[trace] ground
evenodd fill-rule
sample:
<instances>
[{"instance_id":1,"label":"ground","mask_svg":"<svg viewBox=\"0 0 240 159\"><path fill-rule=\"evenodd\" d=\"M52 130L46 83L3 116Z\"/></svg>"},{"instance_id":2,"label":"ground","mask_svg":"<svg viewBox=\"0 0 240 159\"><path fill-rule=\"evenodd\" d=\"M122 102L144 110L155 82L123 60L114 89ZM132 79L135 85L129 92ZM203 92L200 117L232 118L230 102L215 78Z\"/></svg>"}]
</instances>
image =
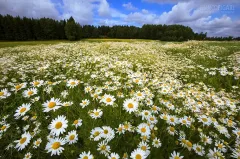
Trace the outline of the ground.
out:
<instances>
[{"instance_id":1,"label":"ground","mask_svg":"<svg viewBox=\"0 0 240 159\"><path fill-rule=\"evenodd\" d=\"M238 158L240 132L239 123L240 119L239 106L240 93L239 82L239 55L240 47L239 42L205 42L201 41L175 42L165 42L146 40L89 39L77 42L57 41L35 42L0 42L0 129L0 156L4 158L23 158L29 152L32 158L50 158L50 156L65 158L83 158L85 152L89 151L96 158L116 158L126 156L133 159L138 157L154 159L182 156L186 158L201 158L217 156L228 158Z\"/></svg>"}]
</instances>

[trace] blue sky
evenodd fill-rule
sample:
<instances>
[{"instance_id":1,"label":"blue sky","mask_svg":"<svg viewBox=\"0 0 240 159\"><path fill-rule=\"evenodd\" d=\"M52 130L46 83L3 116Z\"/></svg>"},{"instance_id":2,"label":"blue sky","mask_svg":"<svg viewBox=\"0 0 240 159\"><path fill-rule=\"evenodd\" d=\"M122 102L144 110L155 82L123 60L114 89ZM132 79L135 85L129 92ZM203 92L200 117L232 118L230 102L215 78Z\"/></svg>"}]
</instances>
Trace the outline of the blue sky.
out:
<instances>
[{"instance_id":1,"label":"blue sky","mask_svg":"<svg viewBox=\"0 0 240 159\"><path fill-rule=\"evenodd\" d=\"M47 17L59 20L68 18L72 15L76 21L83 25L85 24L98 25L133 25L141 27L144 24L165 24L169 25L174 24L180 24L189 26L196 32L208 32L208 36L240 36L240 0L36 0L0 0L0 14L9 14L15 16L23 16L36 18Z\"/></svg>"}]
</instances>

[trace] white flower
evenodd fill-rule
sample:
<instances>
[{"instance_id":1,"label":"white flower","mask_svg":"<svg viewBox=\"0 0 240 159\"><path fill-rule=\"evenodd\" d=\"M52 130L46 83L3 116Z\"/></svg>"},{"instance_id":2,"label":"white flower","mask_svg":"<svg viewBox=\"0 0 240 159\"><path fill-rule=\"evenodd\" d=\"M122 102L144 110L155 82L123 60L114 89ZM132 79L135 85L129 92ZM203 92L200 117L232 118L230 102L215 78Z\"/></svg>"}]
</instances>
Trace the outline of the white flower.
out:
<instances>
[{"instance_id":1,"label":"white flower","mask_svg":"<svg viewBox=\"0 0 240 159\"><path fill-rule=\"evenodd\" d=\"M47 112L48 112L52 110L54 111L58 109L62 106L60 99L51 98L51 99L43 104L44 110L42 111Z\"/></svg>"},{"instance_id":2,"label":"white flower","mask_svg":"<svg viewBox=\"0 0 240 159\"><path fill-rule=\"evenodd\" d=\"M73 131L68 132L68 134L65 139L66 139L66 141L70 144L76 143L78 140L78 135L76 131L77 130L73 130Z\"/></svg>"},{"instance_id":3,"label":"white flower","mask_svg":"<svg viewBox=\"0 0 240 159\"><path fill-rule=\"evenodd\" d=\"M130 113L135 112L138 110L138 102L133 99L126 99L123 104L123 108L128 112Z\"/></svg>"},{"instance_id":4,"label":"white flower","mask_svg":"<svg viewBox=\"0 0 240 159\"><path fill-rule=\"evenodd\" d=\"M18 107L14 115L17 120L20 116L24 116L26 113L27 112L30 110L30 104L23 104L22 106Z\"/></svg>"},{"instance_id":5,"label":"white flower","mask_svg":"<svg viewBox=\"0 0 240 159\"><path fill-rule=\"evenodd\" d=\"M90 150L87 154L85 151L80 154L78 159L94 159L93 155L90 153Z\"/></svg>"},{"instance_id":6,"label":"white flower","mask_svg":"<svg viewBox=\"0 0 240 159\"><path fill-rule=\"evenodd\" d=\"M50 140L47 144L45 149L45 151L46 149L49 154L51 151L51 156L54 155L60 155L64 149L64 148L60 146L63 146L66 142L64 139L60 138L50 138Z\"/></svg>"},{"instance_id":7,"label":"white flower","mask_svg":"<svg viewBox=\"0 0 240 159\"><path fill-rule=\"evenodd\" d=\"M30 143L31 137L31 136L29 132L25 132L25 133L21 135L21 139L14 141L14 142L18 144L14 147L17 149L18 149L18 151L23 149Z\"/></svg>"},{"instance_id":8,"label":"white flower","mask_svg":"<svg viewBox=\"0 0 240 159\"><path fill-rule=\"evenodd\" d=\"M51 134L58 136L66 131L66 129L68 125L68 121L67 121L65 116L61 115L59 116L53 120L52 121L48 128L50 131L51 129Z\"/></svg>"},{"instance_id":9,"label":"white flower","mask_svg":"<svg viewBox=\"0 0 240 159\"><path fill-rule=\"evenodd\" d=\"M12 94L10 93L9 93L7 89L2 89L0 92L0 99L3 99L8 97Z\"/></svg>"},{"instance_id":10,"label":"white flower","mask_svg":"<svg viewBox=\"0 0 240 159\"><path fill-rule=\"evenodd\" d=\"M144 153L146 152L141 149L139 147L137 150L136 148L133 152L132 151L130 156L131 158L132 159L146 159L147 157L146 153Z\"/></svg>"}]
</instances>

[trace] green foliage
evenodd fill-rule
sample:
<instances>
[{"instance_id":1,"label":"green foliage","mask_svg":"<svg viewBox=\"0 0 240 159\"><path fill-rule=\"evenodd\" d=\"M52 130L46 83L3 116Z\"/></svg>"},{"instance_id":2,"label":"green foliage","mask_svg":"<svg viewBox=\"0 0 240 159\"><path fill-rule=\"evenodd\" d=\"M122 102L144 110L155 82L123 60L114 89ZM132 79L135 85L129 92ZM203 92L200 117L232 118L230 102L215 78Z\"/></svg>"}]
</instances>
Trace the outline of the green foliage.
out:
<instances>
[{"instance_id":1,"label":"green foliage","mask_svg":"<svg viewBox=\"0 0 240 159\"><path fill-rule=\"evenodd\" d=\"M67 39L73 41L73 40L77 40L78 35L78 31L77 24L76 24L74 19L72 18L74 17L70 17L67 22L65 28L65 34L67 38Z\"/></svg>"}]
</instances>

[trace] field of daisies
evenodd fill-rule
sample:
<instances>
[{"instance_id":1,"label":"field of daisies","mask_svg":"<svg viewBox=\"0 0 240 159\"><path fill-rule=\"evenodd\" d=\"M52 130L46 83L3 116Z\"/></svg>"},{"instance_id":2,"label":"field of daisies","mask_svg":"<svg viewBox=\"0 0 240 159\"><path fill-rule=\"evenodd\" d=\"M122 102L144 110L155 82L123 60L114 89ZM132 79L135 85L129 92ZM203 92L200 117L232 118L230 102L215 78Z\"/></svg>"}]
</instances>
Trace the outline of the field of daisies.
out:
<instances>
[{"instance_id":1,"label":"field of daisies","mask_svg":"<svg viewBox=\"0 0 240 159\"><path fill-rule=\"evenodd\" d=\"M22 158L45 159L49 158L86 159L175 159L189 158L194 159L208 158L213 159L240 158L240 63L239 58L240 42L206 42L190 41L182 43L166 43L154 41L143 41L131 40L127 42L107 42L87 41L49 45L6 47L0 49L0 158Z\"/></svg>"}]
</instances>

